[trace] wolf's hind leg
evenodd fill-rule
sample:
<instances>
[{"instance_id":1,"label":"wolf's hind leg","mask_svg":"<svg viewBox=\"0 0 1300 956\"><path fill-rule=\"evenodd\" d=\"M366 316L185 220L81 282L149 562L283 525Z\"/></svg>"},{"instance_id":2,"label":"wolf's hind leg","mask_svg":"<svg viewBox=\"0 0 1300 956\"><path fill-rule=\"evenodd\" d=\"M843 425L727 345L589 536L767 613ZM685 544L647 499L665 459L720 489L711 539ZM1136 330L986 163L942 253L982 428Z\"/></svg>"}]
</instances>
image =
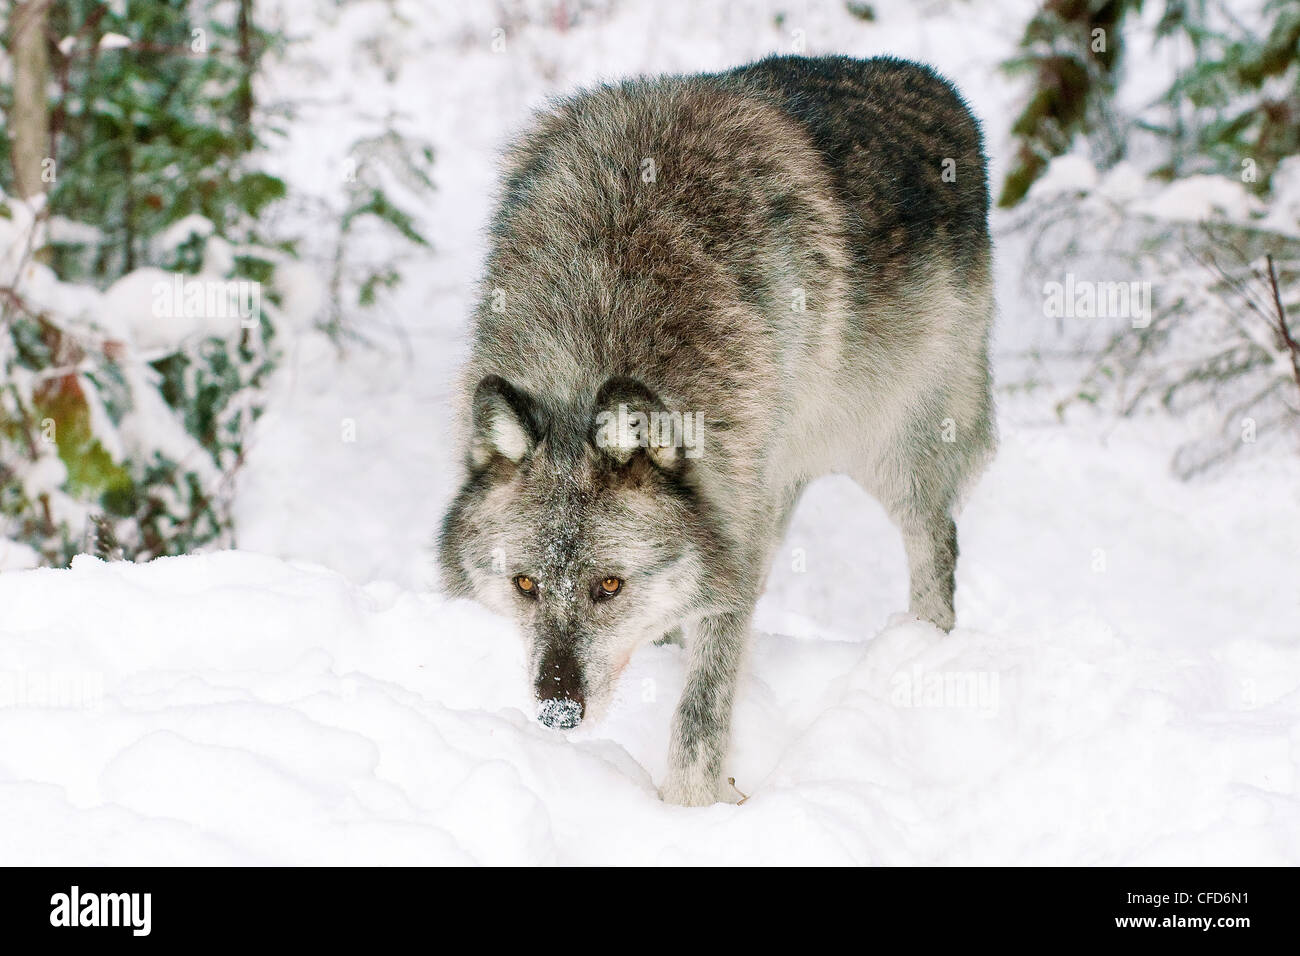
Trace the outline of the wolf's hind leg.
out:
<instances>
[{"instance_id":1,"label":"wolf's hind leg","mask_svg":"<svg viewBox=\"0 0 1300 956\"><path fill-rule=\"evenodd\" d=\"M955 522L946 508L920 515L910 514L897 517L903 537L910 573L910 612L948 632L955 624L954 600L957 547Z\"/></svg>"},{"instance_id":2,"label":"wolf's hind leg","mask_svg":"<svg viewBox=\"0 0 1300 956\"><path fill-rule=\"evenodd\" d=\"M860 485L880 501L901 533L908 563L910 582L909 612L947 631L955 624L954 602L957 550L956 529L952 514L954 496L946 483L935 479L944 477L944 470L933 467L937 456L929 458L930 467L913 465L909 459L899 456L889 459L894 468L861 468L852 475Z\"/></svg>"}]
</instances>

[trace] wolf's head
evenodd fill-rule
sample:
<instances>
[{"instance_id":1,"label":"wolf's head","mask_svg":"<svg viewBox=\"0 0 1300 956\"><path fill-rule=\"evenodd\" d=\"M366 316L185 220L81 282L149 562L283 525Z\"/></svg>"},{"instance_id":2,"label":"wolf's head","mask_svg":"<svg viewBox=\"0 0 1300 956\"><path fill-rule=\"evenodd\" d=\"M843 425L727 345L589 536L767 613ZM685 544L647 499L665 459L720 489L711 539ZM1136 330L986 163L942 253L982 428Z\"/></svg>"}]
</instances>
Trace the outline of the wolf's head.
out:
<instances>
[{"instance_id":1,"label":"wolf's head","mask_svg":"<svg viewBox=\"0 0 1300 956\"><path fill-rule=\"evenodd\" d=\"M674 417L651 390L633 379L612 378L592 396L567 406L545 407L536 397L491 374L479 382L473 397L467 479L445 518L439 542L445 583L452 593L472 595L491 608L515 618L526 638L539 719L549 727L569 728L605 709L620 673L638 646L662 637L698 606L705 540L689 479L691 440L681 441L680 414Z\"/></svg>"}]
</instances>

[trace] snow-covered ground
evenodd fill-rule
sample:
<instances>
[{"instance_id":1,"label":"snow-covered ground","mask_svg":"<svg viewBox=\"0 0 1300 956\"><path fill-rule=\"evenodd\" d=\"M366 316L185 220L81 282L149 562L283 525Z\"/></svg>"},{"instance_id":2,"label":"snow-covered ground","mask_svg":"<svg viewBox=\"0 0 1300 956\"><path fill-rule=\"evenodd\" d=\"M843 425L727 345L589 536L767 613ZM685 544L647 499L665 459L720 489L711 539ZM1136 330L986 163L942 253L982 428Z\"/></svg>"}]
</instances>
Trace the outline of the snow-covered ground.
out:
<instances>
[{"instance_id":1,"label":"snow-covered ground","mask_svg":"<svg viewBox=\"0 0 1300 956\"><path fill-rule=\"evenodd\" d=\"M0 860L32 863L257 862L389 862L1300 863L1300 614L1295 593L1295 474L1236 476L1230 485L1176 486L1142 456L1138 435L1101 441L1021 427L1009 430L999 457L964 512L956 632L887 616L906 593L900 543L877 506L845 480L827 480L808 497L790 533L789 549L762 604L736 713L731 772L748 802L694 811L659 802L670 715L684 676L681 650L645 649L623 674L618 702L604 724L563 737L533 721L520 641L509 624L475 605L386 583L359 584L320 566L245 553L164 559L140 566L79 558L72 569L0 574L3 625L0 724Z\"/></svg>"},{"instance_id":2,"label":"snow-covered ground","mask_svg":"<svg viewBox=\"0 0 1300 956\"><path fill-rule=\"evenodd\" d=\"M992 68L1014 43L1027 3L876 3L877 22L855 20L837 3L790 3L778 28L773 3L570 3L577 21L560 30L562 3L478 5L358 2L341 7L285 0L276 8L291 32L312 37L269 76L264 97L310 95L270 161L301 189L325 189L354 137L385 115L436 144L438 190L423 219L433 243L385 309L408 343L339 357L323 338L298 339L239 485L239 552L166 559L139 566L79 558L71 570L0 574L0 863L766 863L1300 863L1300 467L1293 456L1258 457L1193 484L1170 478L1171 426L1162 420L1056 422L1041 396L1002 395L1000 452L959 518L958 627L950 636L907 618L903 547L878 505L844 478L823 479L804 498L762 603L736 713L729 767L745 803L688 810L660 803L669 721L683 678L682 652L672 646L641 651L622 676L617 704L603 723L563 736L534 722L518 635L485 609L439 596L428 546L455 479L446 407L482 246L496 148L544 96L605 75L718 68L791 46L802 29L810 52L891 53L929 60L960 84L985 122L997 176L1018 90ZM1016 238L1003 237L1000 349L1032 339L1042 304L1020 300ZM492 30L506 22L505 51L492 52Z\"/></svg>"}]
</instances>

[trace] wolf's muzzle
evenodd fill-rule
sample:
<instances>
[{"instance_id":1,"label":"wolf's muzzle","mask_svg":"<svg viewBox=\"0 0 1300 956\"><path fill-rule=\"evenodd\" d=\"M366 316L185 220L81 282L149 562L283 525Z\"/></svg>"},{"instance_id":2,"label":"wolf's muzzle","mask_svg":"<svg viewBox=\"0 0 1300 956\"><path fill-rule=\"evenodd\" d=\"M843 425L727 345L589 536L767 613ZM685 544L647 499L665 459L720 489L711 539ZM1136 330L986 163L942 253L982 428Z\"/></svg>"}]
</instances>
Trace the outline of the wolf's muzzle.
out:
<instances>
[{"instance_id":1,"label":"wolf's muzzle","mask_svg":"<svg viewBox=\"0 0 1300 956\"><path fill-rule=\"evenodd\" d=\"M579 666L573 655L566 650L552 648L545 654L537 678L535 691L538 702L537 717L543 725L553 729L569 729L578 725L585 713L585 699Z\"/></svg>"}]
</instances>

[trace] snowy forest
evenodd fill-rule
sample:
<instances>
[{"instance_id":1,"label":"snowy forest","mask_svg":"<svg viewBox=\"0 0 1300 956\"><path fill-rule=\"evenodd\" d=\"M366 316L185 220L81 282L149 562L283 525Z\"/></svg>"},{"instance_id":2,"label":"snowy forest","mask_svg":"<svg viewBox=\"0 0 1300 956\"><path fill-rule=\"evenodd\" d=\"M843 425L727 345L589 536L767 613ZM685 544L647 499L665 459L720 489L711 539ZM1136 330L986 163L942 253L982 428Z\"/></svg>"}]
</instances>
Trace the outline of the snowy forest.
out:
<instances>
[{"instance_id":1,"label":"snowy forest","mask_svg":"<svg viewBox=\"0 0 1300 956\"><path fill-rule=\"evenodd\" d=\"M14 0L0 5L0 784L0 846L12 861L286 863L395 862L1300 863L1300 205L1300 4L1294 0L492 0ZM997 316L992 343L1000 449L958 518L957 629L948 637L906 615L907 568L898 534L872 499L838 475L815 483L796 512L757 613L728 769L745 803L678 815L655 799L670 713L683 681L679 649L654 646L633 658L607 721L565 737L548 736L528 714L519 643L506 620L441 594L431 543L458 474L450 403L477 293L502 147L548 99L612 78L725 69L774 53L895 55L928 63L958 86L982 124L992 177ZM24 836L19 818L59 837Z\"/></svg>"}]
</instances>

